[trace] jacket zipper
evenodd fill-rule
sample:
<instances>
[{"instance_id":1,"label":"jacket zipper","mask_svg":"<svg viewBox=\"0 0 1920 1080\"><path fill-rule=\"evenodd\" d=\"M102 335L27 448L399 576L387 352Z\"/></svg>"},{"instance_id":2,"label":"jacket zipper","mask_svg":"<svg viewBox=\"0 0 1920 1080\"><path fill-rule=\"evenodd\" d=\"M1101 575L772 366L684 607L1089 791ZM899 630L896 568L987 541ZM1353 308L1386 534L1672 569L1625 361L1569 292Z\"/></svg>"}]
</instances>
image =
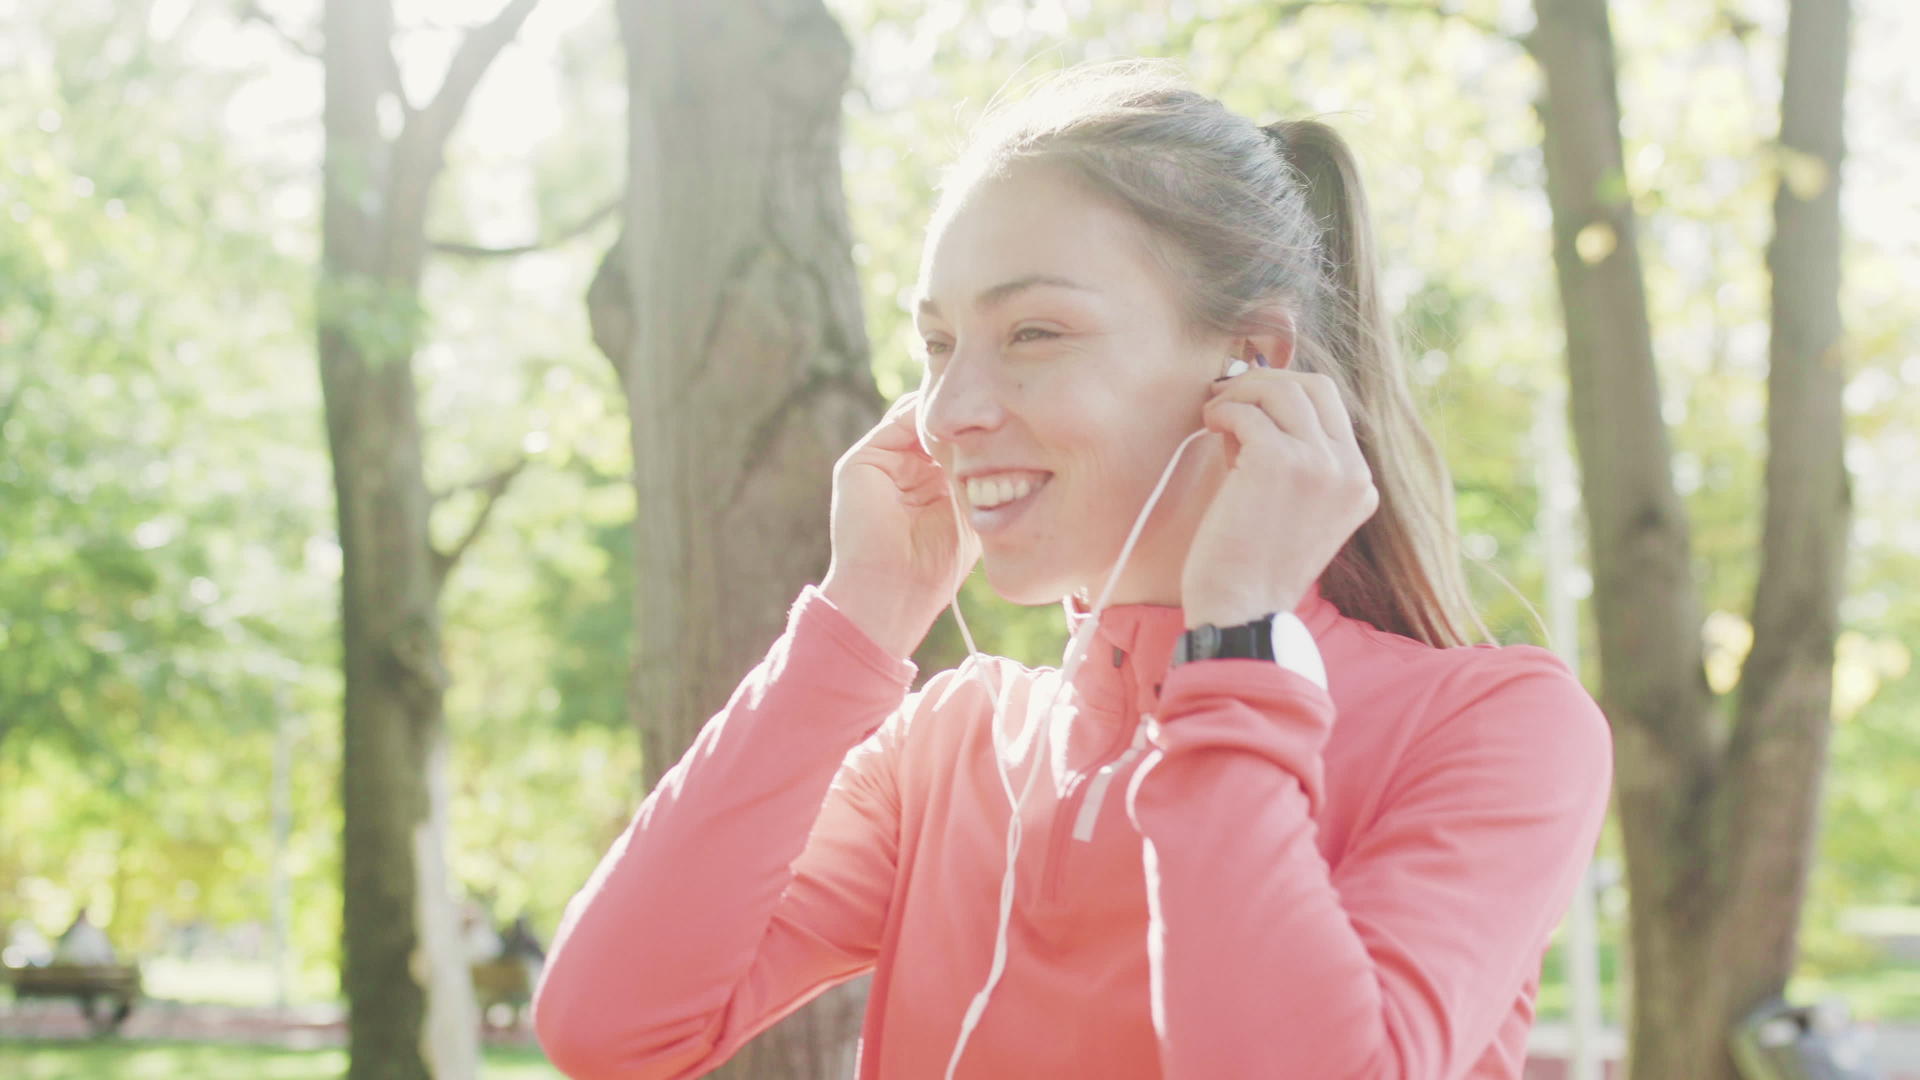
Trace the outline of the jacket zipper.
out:
<instances>
[{"instance_id":1,"label":"jacket zipper","mask_svg":"<svg viewBox=\"0 0 1920 1080\"><path fill-rule=\"evenodd\" d=\"M1067 790L1051 824L1046 862L1043 871L1042 900L1049 903L1057 900L1067 855L1068 837L1076 831L1076 820L1088 786L1087 781L1089 773L1075 773L1069 778ZM1114 763L1135 753L1134 736L1138 723L1135 717L1135 698L1132 678L1129 672L1122 681L1125 697L1122 728L1123 734L1116 744L1090 772L1095 773L1113 764L1115 773L1121 766ZM1095 782L1103 789L1111 777L1111 773L1096 778Z\"/></svg>"}]
</instances>

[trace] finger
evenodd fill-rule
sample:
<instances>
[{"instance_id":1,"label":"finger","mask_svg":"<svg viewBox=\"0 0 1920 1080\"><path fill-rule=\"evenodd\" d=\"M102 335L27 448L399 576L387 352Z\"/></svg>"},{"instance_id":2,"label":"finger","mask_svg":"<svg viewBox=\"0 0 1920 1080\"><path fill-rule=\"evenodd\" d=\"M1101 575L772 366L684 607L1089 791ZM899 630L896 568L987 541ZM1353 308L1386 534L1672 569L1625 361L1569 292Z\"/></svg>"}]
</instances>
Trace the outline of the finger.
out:
<instances>
[{"instance_id":1,"label":"finger","mask_svg":"<svg viewBox=\"0 0 1920 1080\"><path fill-rule=\"evenodd\" d=\"M1302 442L1324 447L1331 453L1331 438L1323 427L1317 409L1300 384L1300 375L1282 370L1266 372L1250 372L1233 381L1239 385L1225 384L1214 398L1253 404L1267 412L1278 427Z\"/></svg>"},{"instance_id":2,"label":"finger","mask_svg":"<svg viewBox=\"0 0 1920 1080\"><path fill-rule=\"evenodd\" d=\"M910 505L924 505L941 500L949 495L948 486L942 473L931 462L902 454L885 453L861 458L856 464L869 465L886 475L898 491L909 497Z\"/></svg>"},{"instance_id":3,"label":"finger","mask_svg":"<svg viewBox=\"0 0 1920 1080\"><path fill-rule=\"evenodd\" d=\"M1371 477L1371 467L1358 443L1357 431L1336 383L1324 375L1303 373L1301 385L1317 409L1322 423L1330 433L1331 444L1335 460L1345 469Z\"/></svg>"},{"instance_id":4,"label":"finger","mask_svg":"<svg viewBox=\"0 0 1920 1080\"><path fill-rule=\"evenodd\" d=\"M888 406L883 419L897 426L903 424L911 428L918 413L921 398L919 389L915 388L903 393Z\"/></svg>"},{"instance_id":5,"label":"finger","mask_svg":"<svg viewBox=\"0 0 1920 1080\"><path fill-rule=\"evenodd\" d=\"M900 422L912 435L911 452L926 460L938 464L931 451L931 437L926 429L924 408L927 400L924 385L905 392L898 401L910 401Z\"/></svg>"},{"instance_id":6,"label":"finger","mask_svg":"<svg viewBox=\"0 0 1920 1080\"><path fill-rule=\"evenodd\" d=\"M1251 451L1262 456L1276 456L1299 452L1304 446L1303 442L1280 428L1269 413L1256 402L1249 401L1216 399L1208 404L1203 413L1203 421L1209 430L1231 435L1239 444L1241 452Z\"/></svg>"},{"instance_id":7,"label":"finger","mask_svg":"<svg viewBox=\"0 0 1920 1080\"><path fill-rule=\"evenodd\" d=\"M1299 373L1299 383L1316 409L1322 426L1335 443L1357 445L1357 438L1351 416L1335 382L1330 377L1317 373Z\"/></svg>"},{"instance_id":8,"label":"finger","mask_svg":"<svg viewBox=\"0 0 1920 1080\"><path fill-rule=\"evenodd\" d=\"M903 394L890 405L881 423L870 435L868 444L878 448L906 452L923 459L932 460L922 442L918 428L919 391L915 389Z\"/></svg>"}]
</instances>

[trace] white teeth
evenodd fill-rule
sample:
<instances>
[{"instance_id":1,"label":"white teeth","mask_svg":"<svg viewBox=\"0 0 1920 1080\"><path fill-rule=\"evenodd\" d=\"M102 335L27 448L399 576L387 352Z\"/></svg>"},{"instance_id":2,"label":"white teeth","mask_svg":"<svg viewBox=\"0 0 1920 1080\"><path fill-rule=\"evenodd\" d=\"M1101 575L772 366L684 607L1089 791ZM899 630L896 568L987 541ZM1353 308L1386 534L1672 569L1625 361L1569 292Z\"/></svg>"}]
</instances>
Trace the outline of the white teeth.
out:
<instances>
[{"instance_id":1,"label":"white teeth","mask_svg":"<svg viewBox=\"0 0 1920 1080\"><path fill-rule=\"evenodd\" d=\"M1039 484L1033 475L1011 477L1003 475L989 478L977 478L967 481L966 492L969 502L977 509L990 509L1022 498L1031 493Z\"/></svg>"}]
</instances>

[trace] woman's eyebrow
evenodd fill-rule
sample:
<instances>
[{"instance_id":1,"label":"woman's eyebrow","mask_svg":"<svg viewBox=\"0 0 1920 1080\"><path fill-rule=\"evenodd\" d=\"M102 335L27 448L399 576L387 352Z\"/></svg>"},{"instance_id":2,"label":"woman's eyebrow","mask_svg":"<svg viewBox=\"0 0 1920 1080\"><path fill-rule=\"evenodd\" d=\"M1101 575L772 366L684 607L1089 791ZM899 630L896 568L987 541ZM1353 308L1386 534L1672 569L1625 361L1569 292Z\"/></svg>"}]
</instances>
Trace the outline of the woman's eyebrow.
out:
<instances>
[{"instance_id":1,"label":"woman's eyebrow","mask_svg":"<svg viewBox=\"0 0 1920 1080\"><path fill-rule=\"evenodd\" d=\"M1041 286L1050 286L1074 289L1089 292L1099 291L1092 287L1059 275L1041 273L1027 275L992 286L980 292L975 298L974 305L976 310L983 311L1005 301L1025 289ZM930 297L924 296L917 301L917 315L941 315L938 306Z\"/></svg>"}]
</instances>

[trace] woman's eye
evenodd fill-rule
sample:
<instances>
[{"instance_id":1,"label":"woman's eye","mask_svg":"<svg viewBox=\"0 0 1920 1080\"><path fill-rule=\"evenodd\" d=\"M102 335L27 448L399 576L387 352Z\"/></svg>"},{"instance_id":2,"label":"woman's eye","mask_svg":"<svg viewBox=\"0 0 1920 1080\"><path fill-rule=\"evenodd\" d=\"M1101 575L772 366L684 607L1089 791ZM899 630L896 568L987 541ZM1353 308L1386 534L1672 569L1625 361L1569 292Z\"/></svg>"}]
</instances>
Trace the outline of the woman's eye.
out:
<instances>
[{"instance_id":1,"label":"woman's eye","mask_svg":"<svg viewBox=\"0 0 1920 1080\"><path fill-rule=\"evenodd\" d=\"M1060 337L1060 333L1037 327L1025 327L1015 332L1014 341L1019 342L1050 339ZM929 358L945 354L951 347L946 343L938 341L926 341L923 346ZM1039 336L1027 338L1022 336L1030 333Z\"/></svg>"}]
</instances>

